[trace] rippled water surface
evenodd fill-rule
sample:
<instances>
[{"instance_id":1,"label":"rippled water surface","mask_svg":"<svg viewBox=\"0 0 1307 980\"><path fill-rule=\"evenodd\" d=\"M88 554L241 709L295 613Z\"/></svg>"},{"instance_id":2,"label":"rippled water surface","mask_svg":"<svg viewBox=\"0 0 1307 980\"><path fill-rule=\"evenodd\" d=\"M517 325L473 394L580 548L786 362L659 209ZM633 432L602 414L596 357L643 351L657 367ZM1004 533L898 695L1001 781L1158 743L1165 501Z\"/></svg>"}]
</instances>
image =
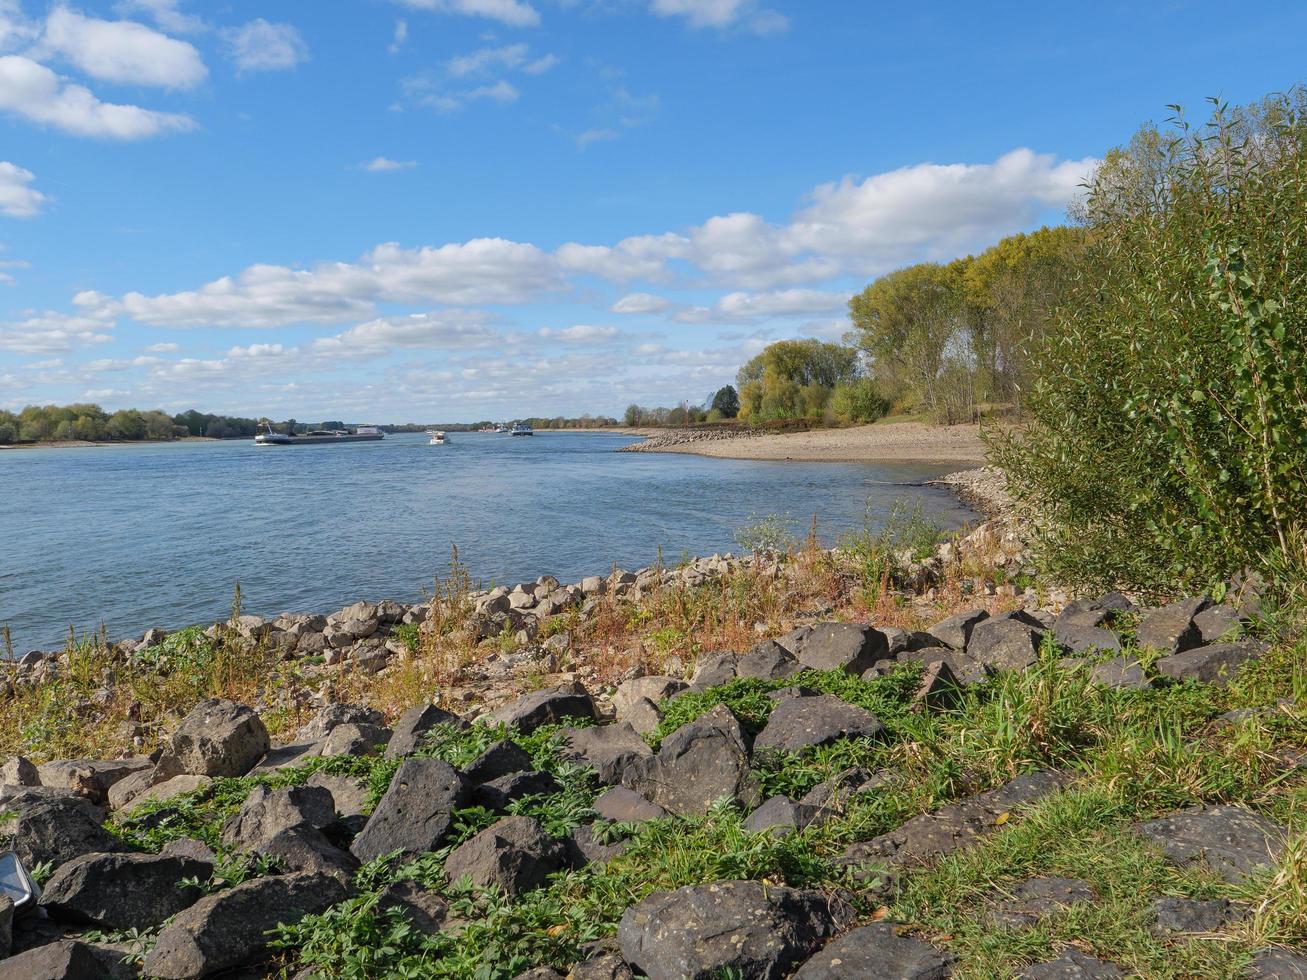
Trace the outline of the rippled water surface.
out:
<instances>
[{"instance_id":1,"label":"rippled water surface","mask_svg":"<svg viewBox=\"0 0 1307 980\"><path fill-rule=\"evenodd\" d=\"M58 645L71 624L81 631L104 624L115 639L156 625L171 628L221 617L230 607L233 585L239 579L247 612L327 611L360 598L414 601L448 565L452 543L477 580L512 582L550 573L564 580L652 563L660 546L666 559L735 549L732 532L758 515L787 513L805 528L815 514L822 539L886 518L896 498L913 498L942 525L953 528L975 517L947 492L920 482L948 471L948 466L734 461L675 455L614 453L631 438L609 434L541 433L532 438L454 432L444 447L430 447L422 434L395 435L379 443L284 448L229 442L0 451L0 622L10 626L16 651Z\"/></svg>"}]
</instances>

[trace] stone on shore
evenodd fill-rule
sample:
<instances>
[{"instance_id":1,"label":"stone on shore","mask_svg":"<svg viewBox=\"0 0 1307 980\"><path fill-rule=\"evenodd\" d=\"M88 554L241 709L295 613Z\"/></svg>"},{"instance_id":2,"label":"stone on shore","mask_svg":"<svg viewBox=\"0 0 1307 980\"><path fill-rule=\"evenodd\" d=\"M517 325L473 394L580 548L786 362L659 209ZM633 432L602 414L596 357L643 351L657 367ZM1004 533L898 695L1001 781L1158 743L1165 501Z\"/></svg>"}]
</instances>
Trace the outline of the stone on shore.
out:
<instances>
[{"instance_id":1,"label":"stone on shore","mask_svg":"<svg viewBox=\"0 0 1307 980\"><path fill-rule=\"evenodd\" d=\"M414 857L437 848L452 825L454 810L465 805L468 799L468 785L464 777L442 760L411 758L404 761L393 777L387 791L351 847L352 853L362 861L369 861L393 851L399 851L407 857Z\"/></svg>"},{"instance_id":2,"label":"stone on shore","mask_svg":"<svg viewBox=\"0 0 1307 980\"><path fill-rule=\"evenodd\" d=\"M793 752L812 747L822 746L846 738L870 738L880 736L884 729L878 719L865 709L849 703L834 695L821 695L810 697L794 697L781 700L772 712L765 726L755 739L754 750L765 748L786 752Z\"/></svg>"},{"instance_id":3,"label":"stone on shore","mask_svg":"<svg viewBox=\"0 0 1307 980\"><path fill-rule=\"evenodd\" d=\"M411 754L421 746L424 736L439 725L450 725L457 728L465 727L466 723L458 716L430 704L414 706L403 713L393 726L392 733L385 750L385 757L391 759L399 758Z\"/></svg>"},{"instance_id":4,"label":"stone on shore","mask_svg":"<svg viewBox=\"0 0 1307 980\"><path fill-rule=\"evenodd\" d=\"M876 923L851 931L829 943L805 962L793 976L792 980L942 980L951 973L952 956L923 941L900 933L899 928L891 923Z\"/></svg>"},{"instance_id":5,"label":"stone on shore","mask_svg":"<svg viewBox=\"0 0 1307 980\"><path fill-rule=\"evenodd\" d=\"M656 756L634 760L623 772L621 783L672 813L680 815L703 815L720 799L731 799L749 810L758 804L760 797L757 781L750 770L747 741L737 719L725 705L717 706L664 738Z\"/></svg>"},{"instance_id":6,"label":"stone on shore","mask_svg":"<svg viewBox=\"0 0 1307 980\"><path fill-rule=\"evenodd\" d=\"M876 663L888 656L888 642L884 634L873 628L854 624L834 623L823 623L812 628L796 645L795 656L804 667L815 670L841 670L858 677Z\"/></svg>"},{"instance_id":7,"label":"stone on shore","mask_svg":"<svg viewBox=\"0 0 1307 980\"><path fill-rule=\"evenodd\" d=\"M210 699L201 702L183 719L156 767L156 782L180 774L203 775L213 777L246 775L268 751L270 743L267 731L257 714L250 708L225 699Z\"/></svg>"},{"instance_id":8,"label":"stone on shore","mask_svg":"<svg viewBox=\"0 0 1307 980\"><path fill-rule=\"evenodd\" d=\"M1205 865L1227 882L1235 884L1242 882L1259 869L1274 864L1282 853L1287 836L1287 828L1265 817L1242 808L1228 805L1195 805L1144 823L1136 827L1143 837L1159 846L1168 860L1178 865L1199 864Z\"/></svg>"},{"instance_id":9,"label":"stone on shore","mask_svg":"<svg viewBox=\"0 0 1307 980\"><path fill-rule=\"evenodd\" d=\"M528 693L490 713L483 720L490 724L504 724L516 727L525 734L531 732L545 724L558 723L571 719L595 719L597 715L593 701L583 685L573 684Z\"/></svg>"},{"instance_id":10,"label":"stone on shore","mask_svg":"<svg viewBox=\"0 0 1307 980\"><path fill-rule=\"evenodd\" d=\"M43 888L40 904L51 916L71 922L94 925L109 930L146 929L187 908L203 895L198 887L181 886L183 878L207 879L214 871L211 863L177 856L117 853L89 853L60 865Z\"/></svg>"},{"instance_id":11,"label":"stone on shore","mask_svg":"<svg viewBox=\"0 0 1307 980\"><path fill-rule=\"evenodd\" d=\"M445 861L445 877L451 883L466 878L479 887L495 889L512 897L543 884L549 875L566 867L568 863L565 847L546 833L535 819L524 816L510 816L502 819L454 849Z\"/></svg>"}]
</instances>

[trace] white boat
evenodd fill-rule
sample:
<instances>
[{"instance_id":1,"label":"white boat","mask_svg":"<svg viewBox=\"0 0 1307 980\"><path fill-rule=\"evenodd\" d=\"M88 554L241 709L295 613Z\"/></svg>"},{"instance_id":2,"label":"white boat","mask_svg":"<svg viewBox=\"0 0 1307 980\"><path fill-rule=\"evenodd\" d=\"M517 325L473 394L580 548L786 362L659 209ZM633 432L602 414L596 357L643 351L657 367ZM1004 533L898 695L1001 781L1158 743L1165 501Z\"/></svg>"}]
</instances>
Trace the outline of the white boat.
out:
<instances>
[{"instance_id":1,"label":"white boat","mask_svg":"<svg viewBox=\"0 0 1307 980\"><path fill-rule=\"evenodd\" d=\"M444 445L447 441L445 432L437 430L428 430L426 434L429 436L429 445Z\"/></svg>"},{"instance_id":2,"label":"white boat","mask_svg":"<svg viewBox=\"0 0 1307 980\"><path fill-rule=\"evenodd\" d=\"M534 435L532 426L526 422L517 422L511 427L510 434L513 436L530 436Z\"/></svg>"}]
</instances>

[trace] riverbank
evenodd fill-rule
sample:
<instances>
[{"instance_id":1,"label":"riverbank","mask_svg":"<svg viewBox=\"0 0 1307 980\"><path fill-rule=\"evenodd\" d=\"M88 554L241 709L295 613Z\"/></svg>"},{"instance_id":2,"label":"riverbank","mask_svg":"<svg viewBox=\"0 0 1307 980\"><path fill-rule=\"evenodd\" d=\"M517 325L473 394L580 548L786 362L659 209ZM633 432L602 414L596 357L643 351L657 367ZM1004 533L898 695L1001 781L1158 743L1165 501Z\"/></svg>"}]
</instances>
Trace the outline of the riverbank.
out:
<instances>
[{"instance_id":1,"label":"riverbank","mask_svg":"<svg viewBox=\"0 0 1307 980\"><path fill-rule=\"evenodd\" d=\"M239 437L224 440L200 436L189 436L173 439L107 440L94 441L90 440L48 440L28 443L8 444L0 444L0 451L11 450L69 448L101 448L180 443L202 443L228 441L251 441L251 437Z\"/></svg>"},{"instance_id":2,"label":"riverbank","mask_svg":"<svg viewBox=\"0 0 1307 980\"><path fill-rule=\"evenodd\" d=\"M626 451L641 452L679 453L730 459L820 462L933 462L981 465L987 453L977 425L936 426L915 422L896 422L837 429L815 429L804 432L780 434L702 430L645 430L635 434L651 433L645 442L628 447Z\"/></svg>"}]
</instances>

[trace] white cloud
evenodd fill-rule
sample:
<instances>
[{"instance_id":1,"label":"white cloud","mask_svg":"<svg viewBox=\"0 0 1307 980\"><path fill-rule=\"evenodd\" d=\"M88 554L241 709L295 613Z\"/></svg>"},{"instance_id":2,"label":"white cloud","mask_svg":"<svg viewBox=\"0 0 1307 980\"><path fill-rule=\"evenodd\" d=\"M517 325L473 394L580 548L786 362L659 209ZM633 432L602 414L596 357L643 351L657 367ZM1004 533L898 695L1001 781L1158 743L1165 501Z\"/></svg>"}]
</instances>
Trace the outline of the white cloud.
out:
<instances>
[{"instance_id":1,"label":"white cloud","mask_svg":"<svg viewBox=\"0 0 1307 980\"><path fill-rule=\"evenodd\" d=\"M625 295L615 302L610 308L611 312L630 315L660 313L674 306L668 299L647 293L638 292Z\"/></svg>"},{"instance_id":2,"label":"white cloud","mask_svg":"<svg viewBox=\"0 0 1307 980\"><path fill-rule=\"evenodd\" d=\"M392 43L388 46L387 50L389 54L394 55L400 51L406 42L408 37L408 26L406 21L402 19L397 19L395 23Z\"/></svg>"},{"instance_id":3,"label":"white cloud","mask_svg":"<svg viewBox=\"0 0 1307 980\"><path fill-rule=\"evenodd\" d=\"M390 172L414 168L418 165L416 161L399 161L390 159L383 156L378 156L361 165L361 169L370 172Z\"/></svg>"},{"instance_id":4,"label":"white cloud","mask_svg":"<svg viewBox=\"0 0 1307 980\"><path fill-rule=\"evenodd\" d=\"M290 24L269 22L261 17L224 33L231 57L241 73L291 69L308 58L308 47L296 28Z\"/></svg>"},{"instance_id":5,"label":"white cloud","mask_svg":"<svg viewBox=\"0 0 1307 980\"><path fill-rule=\"evenodd\" d=\"M401 83L405 91L418 105L435 109L442 112L454 112L462 109L472 102L481 101L492 101L504 104L518 100L520 93L517 88L505 80L468 89L447 89L427 75L418 75L406 79Z\"/></svg>"},{"instance_id":6,"label":"white cloud","mask_svg":"<svg viewBox=\"0 0 1307 980\"><path fill-rule=\"evenodd\" d=\"M652 12L662 17L684 17L691 27L721 29L738 27L756 34L772 34L785 31L788 27L788 19L778 12L763 8L754 0L652 0L651 7Z\"/></svg>"},{"instance_id":7,"label":"white cloud","mask_svg":"<svg viewBox=\"0 0 1307 980\"><path fill-rule=\"evenodd\" d=\"M14 322L0 322L0 349L32 354L45 354L60 353L86 346L105 343L111 340L112 321L96 315L78 314L71 315L49 311Z\"/></svg>"},{"instance_id":8,"label":"white cloud","mask_svg":"<svg viewBox=\"0 0 1307 980\"><path fill-rule=\"evenodd\" d=\"M485 17L514 27L527 27L539 25L540 20L539 14L531 5L520 0L397 0L409 8L443 13Z\"/></svg>"},{"instance_id":9,"label":"white cloud","mask_svg":"<svg viewBox=\"0 0 1307 980\"><path fill-rule=\"evenodd\" d=\"M163 132L192 130L196 124L188 116L154 111L135 106L102 102L85 87L69 83L48 68L26 57L12 56L0 57L0 110L16 113L36 122L46 124L76 135L130 140L150 137Z\"/></svg>"},{"instance_id":10,"label":"white cloud","mask_svg":"<svg viewBox=\"0 0 1307 980\"><path fill-rule=\"evenodd\" d=\"M505 46L483 48L470 53L449 59L446 63L446 71L453 77L465 77L479 75L494 71L512 69L520 66L527 60L529 48L524 42Z\"/></svg>"},{"instance_id":11,"label":"white cloud","mask_svg":"<svg viewBox=\"0 0 1307 980\"><path fill-rule=\"evenodd\" d=\"M570 271L592 274L615 281L626 281L634 279L661 280L667 278L667 260L685 256L688 243L683 236L671 232L660 235L634 236L623 240L614 246L592 246L575 243L566 243L557 250L556 255L561 266Z\"/></svg>"},{"instance_id":12,"label":"white cloud","mask_svg":"<svg viewBox=\"0 0 1307 980\"><path fill-rule=\"evenodd\" d=\"M617 131L610 129L597 128L585 130L574 139L579 149L584 149L592 143L616 140L618 136Z\"/></svg>"},{"instance_id":13,"label":"white cloud","mask_svg":"<svg viewBox=\"0 0 1307 980\"><path fill-rule=\"evenodd\" d=\"M179 344L169 342L152 344L143 349L148 353L165 353L176 352L181 349Z\"/></svg>"},{"instance_id":14,"label":"white cloud","mask_svg":"<svg viewBox=\"0 0 1307 980\"><path fill-rule=\"evenodd\" d=\"M35 180L35 174L10 162L0 161L0 214L11 217L26 218L36 216L47 201L47 196L29 185ZM8 263L0 263L1 267Z\"/></svg>"},{"instance_id":15,"label":"white cloud","mask_svg":"<svg viewBox=\"0 0 1307 980\"><path fill-rule=\"evenodd\" d=\"M618 336L619 332L617 328L612 326L588 325L575 325L567 328L542 328L537 332L540 337L566 343L583 344L591 344L607 342Z\"/></svg>"},{"instance_id":16,"label":"white cloud","mask_svg":"<svg viewBox=\"0 0 1307 980\"><path fill-rule=\"evenodd\" d=\"M143 13L149 16L162 29L171 33L184 34L200 33L207 28L202 18L180 12L179 0L120 0L114 6L115 12L121 15Z\"/></svg>"},{"instance_id":17,"label":"white cloud","mask_svg":"<svg viewBox=\"0 0 1307 980\"><path fill-rule=\"evenodd\" d=\"M689 307L677 313L675 319L689 323L745 321L774 317L792 317L827 312L844 308L849 298L847 293L795 288L761 293L733 292L720 297L711 307Z\"/></svg>"},{"instance_id":18,"label":"white cloud","mask_svg":"<svg viewBox=\"0 0 1307 980\"><path fill-rule=\"evenodd\" d=\"M561 59L557 56L551 53L546 54L533 60L522 66L521 70L525 73L531 75L538 75L543 74L555 67L560 63Z\"/></svg>"},{"instance_id":19,"label":"white cloud","mask_svg":"<svg viewBox=\"0 0 1307 980\"><path fill-rule=\"evenodd\" d=\"M22 10L18 0L0 0L0 51L10 50L21 44L35 40L40 32L40 24L26 17Z\"/></svg>"},{"instance_id":20,"label":"white cloud","mask_svg":"<svg viewBox=\"0 0 1307 980\"><path fill-rule=\"evenodd\" d=\"M468 100L486 99L504 103L515 101L519 98L520 93L516 87L503 79L493 84L476 88L465 94Z\"/></svg>"},{"instance_id":21,"label":"white cloud","mask_svg":"<svg viewBox=\"0 0 1307 980\"><path fill-rule=\"evenodd\" d=\"M57 6L49 13L38 49L41 54L60 56L94 78L115 83L157 86L167 88L191 88L205 79L207 70L199 53L190 43L172 38L132 21L110 21L87 17L65 7Z\"/></svg>"},{"instance_id":22,"label":"white cloud","mask_svg":"<svg viewBox=\"0 0 1307 980\"><path fill-rule=\"evenodd\" d=\"M484 312L455 309L379 318L363 323L339 335L314 341L309 349L318 354L353 351L382 354L396 348L418 348L452 350L486 349L502 343L502 335L490 327L493 318Z\"/></svg>"},{"instance_id":23,"label":"white cloud","mask_svg":"<svg viewBox=\"0 0 1307 980\"><path fill-rule=\"evenodd\" d=\"M120 311L145 324L174 327L222 326L273 327L300 322L339 322L371 314L374 302L476 304L525 302L562 286L550 256L534 246L500 239L475 239L465 243L406 250L394 242L379 245L355 263L321 263L306 271L271 265L248 266L237 278L224 277L191 291L151 296L133 292L121 297Z\"/></svg>"}]
</instances>

